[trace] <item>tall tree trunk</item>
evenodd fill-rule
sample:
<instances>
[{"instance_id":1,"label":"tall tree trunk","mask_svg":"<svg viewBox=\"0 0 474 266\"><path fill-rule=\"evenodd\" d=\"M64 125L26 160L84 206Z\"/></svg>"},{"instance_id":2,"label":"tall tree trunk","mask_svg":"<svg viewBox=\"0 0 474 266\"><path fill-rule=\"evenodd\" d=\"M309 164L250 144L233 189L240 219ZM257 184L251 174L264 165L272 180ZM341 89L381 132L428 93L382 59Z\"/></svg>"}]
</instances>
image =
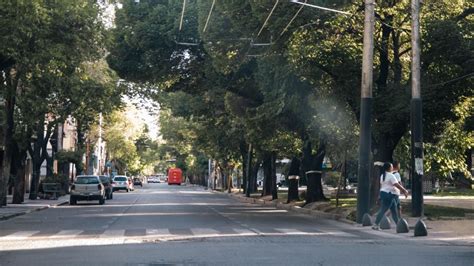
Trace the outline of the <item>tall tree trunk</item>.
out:
<instances>
[{"instance_id":1,"label":"tall tree trunk","mask_svg":"<svg viewBox=\"0 0 474 266\"><path fill-rule=\"evenodd\" d=\"M382 173L382 169L383 163L388 162L393 162L393 151L395 147L391 141L390 137L386 137L381 139L376 143L374 143L374 147L373 158L374 163L373 168L371 172L372 173L370 185L370 190L369 203L370 208L374 207L379 196L380 184L380 177Z\"/></svg>"},{"instance_id":2,"label":"tall tree trunk","mask_svg":"<svg viewBox=\"0 0 474 266\"><path fill-rule=\"evenodd\" d=\"M380 48L379 47L380 67L379 76L376 82L379 88L387 88L387 79L388 81L390 63L389 56L389 45L390 35L393 29L388 25L392 25L392 16L387 15L385 19L385 24L382 24L382 34Z\"/></svg>"},{"instance_id":3,"label":"tall tree trunk","mask_svg":"<svg viewBox=\"0 0 474 266\"><path fill-rule=\"evenodd\" d=\"M251 144L250 143L247 152L247 159L246 157L247 163L247 168L245 169L246 173L245 193L247 197L250 197L250 194L252 190L251 178L252 168L253 153L253 149Z\"/></svg>"},{"instance_id":4,"label":"tall tree trunk","mask_svg":"<svg viewBox=\"0 0 474 266\"><path fill-rule=\"evenodd\" d=\"M232 171L229 166L228 164L226 169L227 175L227 187L228 193L231 193L232 192L233 184L232 175Z\"/></svg>"},{"instance_id":5,"label":"tall tree trunk","mask_svg":"<svg viewBox=\"0 0 474 266\"><path fill-rule=\"evenodd\" d=\"M264 152L263 159L263 166L264 176L263 185L262 196L264 196L271 195L272 191L272 164L271 162L272 158L272 154L269 152Z\"/></svg>"},{"instance_id":6,"label":"tall tree trunk","mask_svg":"<svg viewBox=\"0 0 474 266\"><path fill-rule=\"evenodd\" d=\"M288 190L288 198L287 203L289 203L293 201L299 201L299 193L298 189L300 173L300 160L295 156L291 159L290 168L288 174L288 181L289 185Z\"/></svg>"},{"instance_id":7,"label":"tall tree trunk","mask_svg":"<svg viewBox=\"0 0 474 266\"><path fill-rule=\"evenodd\" d=\"M82 124L80 120L76 120L77 141L77 150L83 152L84 150L85 145L84 142L84 138L82 130ZM76 174L84 174L84 165L82 161L83 160L79 161L81 162L75 163Z\"/></svg>"},{"instance_id":8,"label":"tall tree trunk","mask_svg":"<svg viewBox=\"0 0 474 266\"><path fill-rule=\"evenodd\" d=\"M242 183L243 193L246 194L247 186L247 179L248 175L247 166L247 145L243 142L241 142L239 146L240 146L240 152L242 160ZM239 189L241 188L240 186Z\"/></svg>"},{"instance_id":9,"label":"tall tree trunk","mask_svg":"<svg viewBox=\"0 0 474 266\"><path fill-rule=\"evenodd\" d=\"M402 80L402 66L400 58L400 33L395 31L392 33L393 53L393 63L394 83L396 87L399 87Z\"/></svg>"},{"instance_id":10,"label":"tall tree trunk","mask_svg":"<svg viewBox=\"0 0 474 266\"><path fill-rule=\"evenodd\" d=\"M3 155L2 170L0 174L0 206L7 206L7 192L8 182L10 177L12 157L12 147L14 127L14 121L15 95L16 85L10 84L10 86L8 87L4 96L4 108L6 120L4 124L3 133L3 138L4 150Z\"/></svg>"},{"instance_id":11,"label":"tall tree trunk","mask_svg":"<svg viewBox=\"0 0 474 266\"><path fill-rule=\"evenodd\" d=\"M322 182L322 164L324 159L326 146L323 140L321 140L316 154L313 154L312 149L311 142L308 138L304 143L303 152L303 161L302 159L303 170L306 175L307 181L306 204L313 202L320 201L327 201L328 199L324 196Z\"/></svg>"},{"instance_id":12,"label":"tall tree trunk","mask_svg":"<svg viewBox=\"0 0 474 266\"><path fill-rule=\"evenodd\" d=\"M47 146L51 133L52 128L49 124L45 133L44 127L44 123L40 122L37 127L36 134L37 138L33 145L33 149L29 149L32 155L32 161L33 167L31 183L30 188L30 194L29 199L36 200L38 196L39 186L40 182L41 168L42 163L46 160L48 155L47 152Z\"/></svg>"},{"instance_id":13,"label":"tall tree trunk","mask_svg":"<svg viewBox=\"0 0 474 266\"><path fill-rule=\"evenodd\" d=\"M262 162L260 158L259 157L253 166L252 175L251 176L251 193L254 193L258 191L257 178L260 167Z\"/></svg>"},{"instance_id":14,"label":"tall tree trunk","mask_svg":"<svg viewBox=\"0 0 474 266\"><path fill-rule=\"evenodd\" d=\"M271 157L271 169L272 191L272 200L274 200L278 199L278 190L276 172L276 152L272 152Z\"/></svg>"},{"instance_id":15,"label":"tall tree trunk","mask_svg":"<svg viewBox=\"0 0 474 266\"><path fill-rule=\"evenodd\" d=\"M41 164L39 156L33 156L32 159L32 176L31 180L30 189L29 199L32 200L36 200L38 196L41 170Z\"/></svg>"},{"instance_id":16,"label":"tall tree trunk","mask_svg":"<svg viewBox=\"0 0 474 266\"><path fill-rule=\"evenodd\" d=\"M15 141L15 147L13 156L12 169L12 174L14 178L14 188L13 195L12 204L19 204L24 202L25 188L25 183L26 161L27 153L26 149L21 149Z\"/></svg>"}]
</instances>

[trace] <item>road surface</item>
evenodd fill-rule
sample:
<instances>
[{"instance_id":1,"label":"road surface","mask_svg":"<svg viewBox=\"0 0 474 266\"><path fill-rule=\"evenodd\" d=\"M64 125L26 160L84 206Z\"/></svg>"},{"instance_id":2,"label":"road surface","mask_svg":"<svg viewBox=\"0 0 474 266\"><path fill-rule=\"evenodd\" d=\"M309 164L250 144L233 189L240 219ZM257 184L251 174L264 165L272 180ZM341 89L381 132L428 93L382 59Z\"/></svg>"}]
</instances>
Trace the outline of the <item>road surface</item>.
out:
<instances>
[{"instance_id":1,"label":"road surface","mask_svg":"<svg viewBox=\"0 0 474 266\"><path fill-rule=\"evenodd\" d=\"M143 188L139 188L132 192L114 192L114 200L108 200L103 206L93 202L81 202L76 206L67 205L28 214L0 222L0 265L290 265L474 265L474 245L467 243L443 242L386 233L331 220L319 219L274 208L242 203L223 194L208 191L200 187L188 186L169 186L165 184L145 184Z\"/></svg>"}]
</instances>

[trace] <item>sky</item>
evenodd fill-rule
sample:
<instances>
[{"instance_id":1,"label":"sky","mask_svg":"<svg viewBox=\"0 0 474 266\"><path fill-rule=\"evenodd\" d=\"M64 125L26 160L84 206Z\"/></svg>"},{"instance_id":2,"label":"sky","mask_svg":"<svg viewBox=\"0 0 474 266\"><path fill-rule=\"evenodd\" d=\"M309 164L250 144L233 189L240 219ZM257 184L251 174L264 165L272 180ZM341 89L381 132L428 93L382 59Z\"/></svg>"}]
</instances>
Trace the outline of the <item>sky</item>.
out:
<instances>
[{"instance_id":1,"label":"sky","mask_svg":"<svg viewBox=\"0 0 474 266\"><path fill-rule=\"evenodd\" d=\"M130 98L125 95L123 99L125 103L130 103L134 105L137 109L127 108L127 116L131 117L135 117L141 120L148 125L149 130L149 135L151 139L155 140L159 139L159 129L158 120L159 108L155 106L154 102L148 99L140 98L136 97L134 98Z\"/></svg>"}]
</instances>

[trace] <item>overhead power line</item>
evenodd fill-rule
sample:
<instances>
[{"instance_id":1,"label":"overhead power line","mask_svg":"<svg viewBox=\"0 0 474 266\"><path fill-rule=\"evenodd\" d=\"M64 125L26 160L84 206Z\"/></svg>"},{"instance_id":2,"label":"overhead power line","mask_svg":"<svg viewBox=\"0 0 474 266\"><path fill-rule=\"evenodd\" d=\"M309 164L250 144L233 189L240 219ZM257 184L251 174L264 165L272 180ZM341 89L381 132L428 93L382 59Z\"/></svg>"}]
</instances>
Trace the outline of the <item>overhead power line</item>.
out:
<instances>
[{"instance_id":1,"label":"overhead power line","mask_svg":"<svg viewBox=\"0 0 474 266\"><path fill-rule=\"evenodd\" d=\"M454 82L461 80L468 77L474 76L474 72L471 72L471 73L455 78L447 81L435 84L430 85L425 87L421 87L424 89L431 88L439 86L441 86Z\"/></svg>"},{"instance_id":2,"label":"overhead power line","mask_svg":"<svg viewBox=\"0 0 474 266\"><path fill-rule=\"evenodd\" d=\"M183 3L181 16L179 28L179 31L181 31L183 23L184 15L186 4L186 0L183 0Z\"/></svg>"},{"instance_id":3,"label":"overhead power line","mask_svg":"<svg viewBox=\"0 0 474 266\"><path fill-rule=\"evenodd\" d=\"M204 27L203 32L206 32L207 27L212 13L213 11L213 10L216 0L213 0L208 16Z\"/></svg>"},{"instance_id":4,"label":"overhead power line","mask_svg":"<svg viewBox=\"0 0 474 266\"><path fill-rule=\"evenodd\" d=\"M275 9L279 2L279 0L276 0L276 1L272 9L266 19L264 23L258 33L257 36L258 37L261 33L265 27L267 23Z\"/></svg>"},{"instance_id":5,"label":"overhead power line","mask_svg":"<svg viewBox=\"0 0 474 266\"><path fill-rule=\"evenodd\" d=\"M304 5L301 5L301 6L290 21L289 22L283 30L280 35L281 36L287 31L289 27L292 23L297 17L304 7ZM305 0L304 4L305 3L307 3L307 0Z\"/></svg>"},{"instance_id":6,"label":"overhead power line","mask_svg":"<svg viewBox=\"0 0 474 266\"><path fill-rule=\"evenodd\" d=\"M311 4L306 3L306 0L304 3L296 0L290 0L290 2L306 6L310 6L311 7L316 8L327 11L334 12L347 15L351 15L351 13L334 9L324 7Z\"/></svg>"}]
</instances>

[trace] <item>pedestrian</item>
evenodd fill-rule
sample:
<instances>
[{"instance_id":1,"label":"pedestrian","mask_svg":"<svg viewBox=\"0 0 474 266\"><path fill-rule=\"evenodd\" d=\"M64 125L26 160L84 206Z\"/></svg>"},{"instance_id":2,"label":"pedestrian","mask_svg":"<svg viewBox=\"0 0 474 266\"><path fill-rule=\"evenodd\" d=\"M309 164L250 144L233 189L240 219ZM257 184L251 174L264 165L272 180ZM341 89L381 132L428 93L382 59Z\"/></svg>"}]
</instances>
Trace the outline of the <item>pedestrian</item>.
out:
<instances>
[{"instance_id":1,"label":"pedestrian","mask_svg":"<svg viewBox=\"0 0 474 266\"><path fill-rule=\"evenodd\" d=\"M409 192L397 181L396 177L392 174L393 170L392 164L387 162L383 166L383 172L380 178L380 201L381 205L374 224L373 229L378 230L379 228L379 224L385 213L389 208L395 223L398 223L398 215L395 203L395 196L393 193L393 188L395 187L399 189L407 197Z\"/></svg>"},{"instance_id":2,"label":"pedestrian","mask_svg":"<svg viewBox=\"0 0 474 266\"><path fill-rule=\"evenodd\" d=\"M398 217L401 218L401 210L400 193L400 189L394 186L393 189L393 193L395 196L395 200L396 208L398 212ZM395 177L400 185L404 184L402 182L402 181L400 173L399 174L400 168L400 164L398 161L394 161L393 164L393 171L392 173Z\"/></svg>"}]
</instances>

